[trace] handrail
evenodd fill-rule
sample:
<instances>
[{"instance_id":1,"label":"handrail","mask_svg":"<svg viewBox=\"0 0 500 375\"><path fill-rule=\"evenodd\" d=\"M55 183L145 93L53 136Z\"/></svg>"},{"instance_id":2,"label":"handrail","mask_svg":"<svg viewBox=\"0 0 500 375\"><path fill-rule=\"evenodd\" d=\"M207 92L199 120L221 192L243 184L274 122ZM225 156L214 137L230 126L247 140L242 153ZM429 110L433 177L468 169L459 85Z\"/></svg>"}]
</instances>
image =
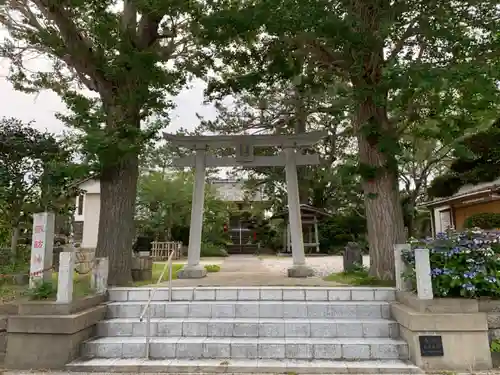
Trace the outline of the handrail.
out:
<instances>
[{"instance_id":1,"label":"handrail","mask_svg":"<svg viewBox=\"0 0 500 375\"><path fill-rule=\"evenodd\" d=\"M158 286L161 282L163 278L168 266L169 272L169 279L168 296L170 302L172 299L172 260L176 250L172 250L169 255L167 262L154 287L151 289L150 294L148 301L141 314L139 318L140 322L142 322L147 311L146 334L146 342L145 355L146 359L149 359L150 346L151 332L150 333L151 319L150 306L153 298L156 292Z\"/></svg>"}]
</instances>

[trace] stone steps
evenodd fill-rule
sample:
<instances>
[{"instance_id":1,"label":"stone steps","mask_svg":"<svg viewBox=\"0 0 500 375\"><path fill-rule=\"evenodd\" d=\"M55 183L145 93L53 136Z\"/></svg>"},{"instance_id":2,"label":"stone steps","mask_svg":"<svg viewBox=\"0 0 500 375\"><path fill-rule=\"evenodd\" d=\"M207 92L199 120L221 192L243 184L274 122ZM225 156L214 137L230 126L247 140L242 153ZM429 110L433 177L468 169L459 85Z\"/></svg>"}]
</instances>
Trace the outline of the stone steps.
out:
<instances>
[{"instance_id":1,"label":"stone steps","mask_svg":"<svg viewBox=\"0 0 500 375\"><path fill-rule=\"evenodd\" d=\"M171 302L153 301L150 306L151 317L160 318L311 318L351 318L355 317L361 319L388 319L390 315L390 304L385 301L222 301L175 301ZM147 302L142 301L126 301L124 302L113 302L108 305L108 318L138 318Z\"/></svg>"},{"instance_id":2,"label":"stone steps","mask_svg":"<svg viewBox=\"0 0 500 375\"><path fill-rule=\"evenodd\" d=\"M298 359L230 358L198 358L194 359L182 358L146 359L136 352L133 358L84 358L74 361L66 366L66 371L77 372L129 373L223 373L284 374L347 374L392 374L396 375L424 373L418 367L405 360L392 359L360 360L310 359L302 360Z\"/></svg>"},{"instance_id":3,"label":"stone steps","mask_svg":"<svg viewBox=\"0 0 500 375\"><path fill-rule=\"evenodd\" d=\"M371 360L408 359L407 344L401 340L386 338L275 338L237 337L227 338L215 337L211 338L203 337L152 337L150 343L150 359L190 359L203 358L212 359L216 358L225 359L298 359L305 360L318 359L341 360ZM112 358L136 358L145 356L146 342L146 337L104 337L85 342L83 349L83 355L87 357Z\"/></svg>"},{"instance_id":4,"label":"stone steps","mask_svg":"<svg viewBox=\"0 0 500 375\"><path fill-rule=\"evenodd\" d=\"M172 291L172 301L294 301L388 301L395 300L395 289L382 287L370 288L358 287L354 288L330 287L174 287ZM109 301L148 301L152 288L147 286L140 288L113 288L109 290ZM153 301L169 301L169 289L165 287L157 287L153 297Z\"/></svg>"},{"instance_id":5,"label":"stone steps","mask_svg":"<svg viewBox=\"0 0 500 375\"><path fill-rule=\"evenodd\" d=\"M160 337L169 337L173 336L194 337L202 336L207 337L319 337L327 338L344 337L359 338L368 337L395 338L399 337L399 330L396 322L385 319L320 319L292 318L283 319L269 318L222 318L218 319L210 318L151 318L150 335ZM117 318L104 321L98 323L97 332L99 337L114 336L146 336L146 321L141 322L138 318Z\"/></svg>"},{"instance_id":6,"label":"stone steps","mask_svg":"<svg viewBox=\"0 0 500 375\"><path fill-rule=\"evenodd\" d=\"M138 319L151 295L152 288L112 288L109 292L107 319L97 324L97 337L85 342L82 349L83 360L73 362L66 367L72 371L204 373L312 373L316 374L367 373L407 374L420 372L419 368L407 363L409 357L407 344L399 338L399 327L390 317L390 302L395 299L394 288L326 288L304 287L205 287L173 288L170 302L168 288L158 288L149 309L151 315L149 358L146 359L146 318L142 322Z\"/></svg>"},{"instance_id":7,"label":"stone steps","mask_svg":"<svg viewBox=\"0 0 500 375\"><path fill-rule=\"evenodd\" d=\"M311 361L293 360L272 360L260 359L256 360L234 359L225 360L215 359L189 360L182 359L164 360L120 359L109 359L98 358L94 359L73 362L66 367L69 371L82 372L99 372L108 374L112 372L131 373L197 373L262 374L266 373L275 374L391 374L395 375L408 374L418 374L423 372L417 367L401 360L382 360L374 361L370 360L357 362L351 361L339 361L317 360Z\"/></svg>"}]
</instances>

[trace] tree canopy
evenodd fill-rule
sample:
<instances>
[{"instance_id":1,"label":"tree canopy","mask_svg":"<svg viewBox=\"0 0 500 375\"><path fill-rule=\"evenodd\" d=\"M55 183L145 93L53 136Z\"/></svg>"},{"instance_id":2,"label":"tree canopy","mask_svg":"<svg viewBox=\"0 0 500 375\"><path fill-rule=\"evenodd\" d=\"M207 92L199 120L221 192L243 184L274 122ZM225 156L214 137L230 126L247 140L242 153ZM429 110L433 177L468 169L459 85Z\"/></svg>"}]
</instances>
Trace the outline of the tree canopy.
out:
<instances>
[{"instance_id":1,"label":"tree canopy","mask_svg":"<svg viewBox=\"0 0 500 375\"><path fill-rule=\"evenodd\" d=\"M399 2L358 0L333 2L320 0L301 2L295 0L229 1L212 1L217 10L206 19L204 33L208 45L216 45L221 59L228 69L211 83L211 92L236 92L249 88L257 92L281 80L297 83L301 91L312 87L337 88L337 97L329 99L330 109L349 113L358 144L358 171L362 177L372 265L371 275L381 278L393 278L393 244L405 241L402 211L398 189L398 155L402 152L401 137L407 131L449 143L463 134L465 129L475 127L480 117L487 116L498 108L499 48L500 39L497 30L500 12L493 1L460 0L452 2L425 1Z\"/></svg>"},{"instance_id":2,"label":"tree canopy","mask_svg":"<svg viewBox=\"0 0 500 375\"><path fill-rule=\"evenodd\" d=\"M70 185L84 172L83 166L73 163L71 150L64 140L56 139L52 134L39 131L33 127L31 123L25 123L13 118L1 118L0 126L0 217L7 223L11 233L11 250L15 253L21 225L30 222L29 216L33 213L40 210L49 210L58 213L69 208L66 197L71 197Z\"/></svg>"},{"instance_id":3,"label":"tree canopy","mask_svg":"<svg viewBox=\"0 0 500 375\"><path fill-rule=\"evenodd\" d=\"M490 182L500 177L500 172L498 166L500 163L500 152L498 146L500 143L500 119L492 127L487 130L468 137L461 142L459 150L455 154L455 158L446 172L433 180L428 190L429 197L434 198L447 197L454 194L464 185L470 184L475 185L484 182ZM464 149L469 152L464 153Z\"/></svg>"},{"instance_id":4,"label":"tree canopy","mask_svg":"<svg viewBox=\"0 0 500 375\"><path fill-rule=\"evenodd\" d=\"M0 22L8 32L0 51L11 62L9 78L16 89L31 92L47 89L56 92L70 110L70 115L59 116L67 124L81 131L81 141L86 152L93 161L101 183L101 204L98 241L96 255L110 257L110 285L126 285L131 279L131 245L134 233L134 208L138 173L138 156L146 141L156 135L158 128L168 122L168 112L173 106L171 99L185 84L192 74L204 74L210 66L206 49L199 48L193 41L192 31L197 29L196 24L201 12L208 10L198 1L156 1L108 0L101 1L7 0L0 4ZM46 64L30 66L28 60L34 56L40 56ZM149 121L153 116L159 121Z\"/></svg>"}]
</instances>

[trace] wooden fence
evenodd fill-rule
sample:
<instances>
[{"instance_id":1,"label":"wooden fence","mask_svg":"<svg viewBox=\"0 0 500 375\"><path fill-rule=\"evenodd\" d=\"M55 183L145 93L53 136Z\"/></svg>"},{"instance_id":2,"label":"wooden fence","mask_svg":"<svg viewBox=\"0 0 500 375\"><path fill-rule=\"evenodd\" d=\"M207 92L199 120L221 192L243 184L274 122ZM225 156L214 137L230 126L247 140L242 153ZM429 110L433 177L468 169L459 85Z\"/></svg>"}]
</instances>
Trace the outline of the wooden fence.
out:
<instances>
[{"instance_id":1,"label":"wooden fence","mask_svg":"<svg viewBox=\"0 0 500 375\"><path fill-rule=\"evenodd\" d=\"M182 254L182 243L178 242L152 242L152 256L154 261L166 261L169 255L173 250L174 254L173 259L176 260L180 259Z\"/></svg>"}]
</instances>

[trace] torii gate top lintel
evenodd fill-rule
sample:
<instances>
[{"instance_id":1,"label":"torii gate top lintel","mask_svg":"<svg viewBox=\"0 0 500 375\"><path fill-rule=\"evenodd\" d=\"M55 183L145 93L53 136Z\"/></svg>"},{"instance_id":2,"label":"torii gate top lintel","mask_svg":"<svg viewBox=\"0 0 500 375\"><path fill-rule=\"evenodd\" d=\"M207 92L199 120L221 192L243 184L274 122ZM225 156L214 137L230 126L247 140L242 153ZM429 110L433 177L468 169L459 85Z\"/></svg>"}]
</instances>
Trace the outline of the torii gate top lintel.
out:
<instances>
[{"instance_id":1,"label":"torii gate top lintel","mask_svg":"<svg viewBox=\"0 0 500 375\"><path fill-rule=\"evenodd\" d=\"M200 136L189 136L164 133L164 139L180 147L185 147L193 150L208 147L222 148L227 147L236 147L243 144L261 147L279 146L284 147L295 147L312 146L328 135L327 131L315 131L313 132L290 135L232 135Z\"/></svg>"}]
</instances>

